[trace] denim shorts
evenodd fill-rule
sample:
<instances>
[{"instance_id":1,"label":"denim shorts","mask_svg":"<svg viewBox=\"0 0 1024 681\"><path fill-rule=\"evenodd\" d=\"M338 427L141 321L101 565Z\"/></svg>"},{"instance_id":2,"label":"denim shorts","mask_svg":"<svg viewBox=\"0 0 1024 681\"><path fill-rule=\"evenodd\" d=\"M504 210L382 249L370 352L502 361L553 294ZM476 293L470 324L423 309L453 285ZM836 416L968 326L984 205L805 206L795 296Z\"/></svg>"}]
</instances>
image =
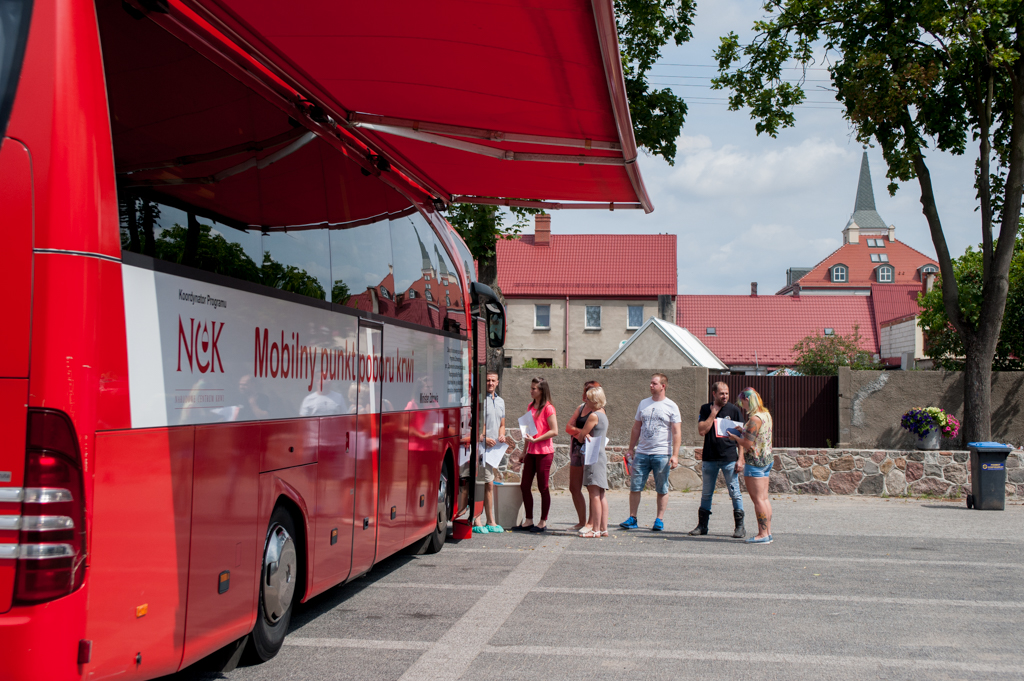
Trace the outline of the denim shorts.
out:
<instances>
[{"instance_id":1,"label":"denim shorts","mask_svg":"<svg viewBox=\"0 0 1024 681\"><path fill-rule=\"evenodd\" d=\"M631 476L630 492L641 492L645 485L650 474L654 474L656 492L660 495L668 494L669 490L670 456L666 455L649 455L636 453L630 464Z\"/></svg>"},{"instance_id":2,"label":"denim shorts","mask_svg":"<svg viewBox=\"0 0 1024 681\"><path fill-rule=\"evenodd\" d=\"M748 464L744 466L742 475L745 477L769 477L774 462L770 462L767 466L761 467L756 467Z\"/></svg>"}]
</instances>

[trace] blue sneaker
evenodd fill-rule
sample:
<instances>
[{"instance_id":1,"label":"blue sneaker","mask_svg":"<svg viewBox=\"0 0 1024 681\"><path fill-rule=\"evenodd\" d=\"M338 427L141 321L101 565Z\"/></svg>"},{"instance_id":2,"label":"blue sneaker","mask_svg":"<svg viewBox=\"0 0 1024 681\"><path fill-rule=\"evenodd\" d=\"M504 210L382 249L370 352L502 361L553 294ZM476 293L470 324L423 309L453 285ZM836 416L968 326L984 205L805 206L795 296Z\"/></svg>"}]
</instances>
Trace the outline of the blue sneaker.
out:
<instances>
[{"instance_id":1,"label":"blue sneaker","mask_svg":"<svg viewBox=\"0 0 1024 681\"><path fill-rule=\"evenodd\" d=\"M758 544L767 544L772 542L772 538L770 534L768 536L760 538L754 537L748 538L745 543Z\"/></svg>"},{"instance_id":2,"label":"blue sneaker","mask_svg":"<svg viewBox=\"0 0 1024 681\"><path fill-rule=\"evenodd\" d=\"M655 520L651 531L662 531L664 528L663 522L660 518Z\"/></svg>"},{"instance_id":3,"label":"blue sneaker","mask_svg":"<svg viewBox=\"0 0 1024 681\"><path fill-rule=\"evenodd\" d=\"M638 525L636 517L630 516L627 520L619 524L620 527L624 529L637 529Z\"/></svg>"}]
</instances>

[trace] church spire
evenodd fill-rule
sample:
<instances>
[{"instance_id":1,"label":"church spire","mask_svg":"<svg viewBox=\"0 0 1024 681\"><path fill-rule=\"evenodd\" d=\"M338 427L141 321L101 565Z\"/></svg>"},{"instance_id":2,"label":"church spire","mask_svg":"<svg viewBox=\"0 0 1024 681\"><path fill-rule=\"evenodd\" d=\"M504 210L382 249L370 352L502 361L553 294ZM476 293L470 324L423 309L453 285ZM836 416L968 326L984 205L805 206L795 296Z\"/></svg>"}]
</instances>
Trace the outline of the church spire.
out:
<instances>
[{"instance_id":1,"label":"church spire","mask_svg":"<svg viewBox=\"0 0 1024 681\"><path fill-rule=\"evenodd\" d=\"M869 166L868 156L865 149L863 154L854 212L865 210L866 211L876 211L874 199Z\"/></svg>"},{"instance_id":2,"label":"church spire","mask_svg":"<svg viewBox=\"0 0 1024 681\"><path fill-rule=\"evenodd\" d=\"M890 241L894 240L894 234L895 228L887 226L876 210L872 186L868 157L866 149L863 154L854 210L843 232L843 244L859 243L861 235L880 236L886 236Z\"/></svg>"}]
</instances>

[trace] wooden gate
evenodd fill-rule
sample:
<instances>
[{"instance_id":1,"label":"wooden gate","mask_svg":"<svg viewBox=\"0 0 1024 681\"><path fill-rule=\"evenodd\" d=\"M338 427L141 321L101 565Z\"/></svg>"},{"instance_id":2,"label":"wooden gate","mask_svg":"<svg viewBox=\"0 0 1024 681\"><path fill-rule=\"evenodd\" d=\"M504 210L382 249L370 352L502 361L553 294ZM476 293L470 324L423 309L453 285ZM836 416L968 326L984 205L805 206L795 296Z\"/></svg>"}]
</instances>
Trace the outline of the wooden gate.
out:
<instances>
[{"instance_id":1,"label":"wooden gate","mask_svg":"<svg viewBox=\"0 0 1024 681\"><path fill-rule=\"evenodd\" d=\"M838 376L764 376L742 375L709 375L709 387L720 380L730 387L730 401L735 403L741 390L747 387L753 387L762 397L773 418L773 446L791 448L824 448L835 445L838 440Z\"/></svg>"}]
</instances>

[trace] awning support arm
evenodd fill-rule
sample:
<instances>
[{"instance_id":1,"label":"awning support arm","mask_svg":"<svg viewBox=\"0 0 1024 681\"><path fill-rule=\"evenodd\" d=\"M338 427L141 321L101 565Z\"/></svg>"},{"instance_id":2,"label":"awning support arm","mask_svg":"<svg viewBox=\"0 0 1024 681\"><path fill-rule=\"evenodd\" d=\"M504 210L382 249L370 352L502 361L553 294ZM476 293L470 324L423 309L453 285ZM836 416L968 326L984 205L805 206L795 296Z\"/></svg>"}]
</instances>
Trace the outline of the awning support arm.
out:
<instances>
[{"instance_id":1,"label":"awning support arm","mask_svg":"<svg viewBox=\"0 0 1024 681\"><path fill-rule=\"evenodd\" d=\"M139 163L132 166L125 166L117 168L117 174L126 174L150 170L177 168L199 163L224 159L243 153L257 153L280 145L301 137L307 130L302 127L297 127L267 139L247 142L210 152L179 157L165 161Z\"/></svg>"},{"instance_id":2,"label":"awning support arm","mask_svg":"<svg viewBox=\"0 0 1024 681\"><path fill-rule=\"evenodd\" d=\"M626 161L620 157L548 154L515 152L425 132L418 131L407 128L359 122L352 125L356 127L433 144L490 157L499 160L568 163L582 165L609 165L624 166Z\"/></svg>"},{"instance_id":3,"label":"awning support arm","mask_svg":"<svg viewBox=\"0 0 1024 681\"><path fill-rule=\"evenodd\" d=\"M312 131L307 131L301 137L287 146L262 159L252 157L241 163L223 170L213 175L203 177L181 178L162 178L133 181L129 180L123 184L128 187L139 186L156 186L198 184L216 184L228 178L254 168L263 169L297 151L314 139L317 135Z\"/></svg>"},{"instance_id":4,"label":"awning support arm","mask_svg":"<svg viewBox=\"0 0 1024 681\"><path fill-rule=\"evenodd\" d=\"M372 114L353 112L348 115L349 122L355 125L365 123L396 128L407 128L415 131L455 136L474 139L481 139L497 142L508 142L554 146L613 151L622 151L622 146L619 142L609 141L523 134L427 122Z\"/></svg>"},{"instance_id":5,"label":"awning support arm","mask_svg":"<svg viewBox=\"0 0 1024 681\"><path fill-rule=\"evenodd\" d=\"M455 195L450 203L457 204L492 205L497 206L535 208L554 210L566 209L571 210L587 209L615 211L614 210L644 209L644 205L637 203L570 203L523 199L501 199L497 198Z\"/></svg>"}]
</instances>

